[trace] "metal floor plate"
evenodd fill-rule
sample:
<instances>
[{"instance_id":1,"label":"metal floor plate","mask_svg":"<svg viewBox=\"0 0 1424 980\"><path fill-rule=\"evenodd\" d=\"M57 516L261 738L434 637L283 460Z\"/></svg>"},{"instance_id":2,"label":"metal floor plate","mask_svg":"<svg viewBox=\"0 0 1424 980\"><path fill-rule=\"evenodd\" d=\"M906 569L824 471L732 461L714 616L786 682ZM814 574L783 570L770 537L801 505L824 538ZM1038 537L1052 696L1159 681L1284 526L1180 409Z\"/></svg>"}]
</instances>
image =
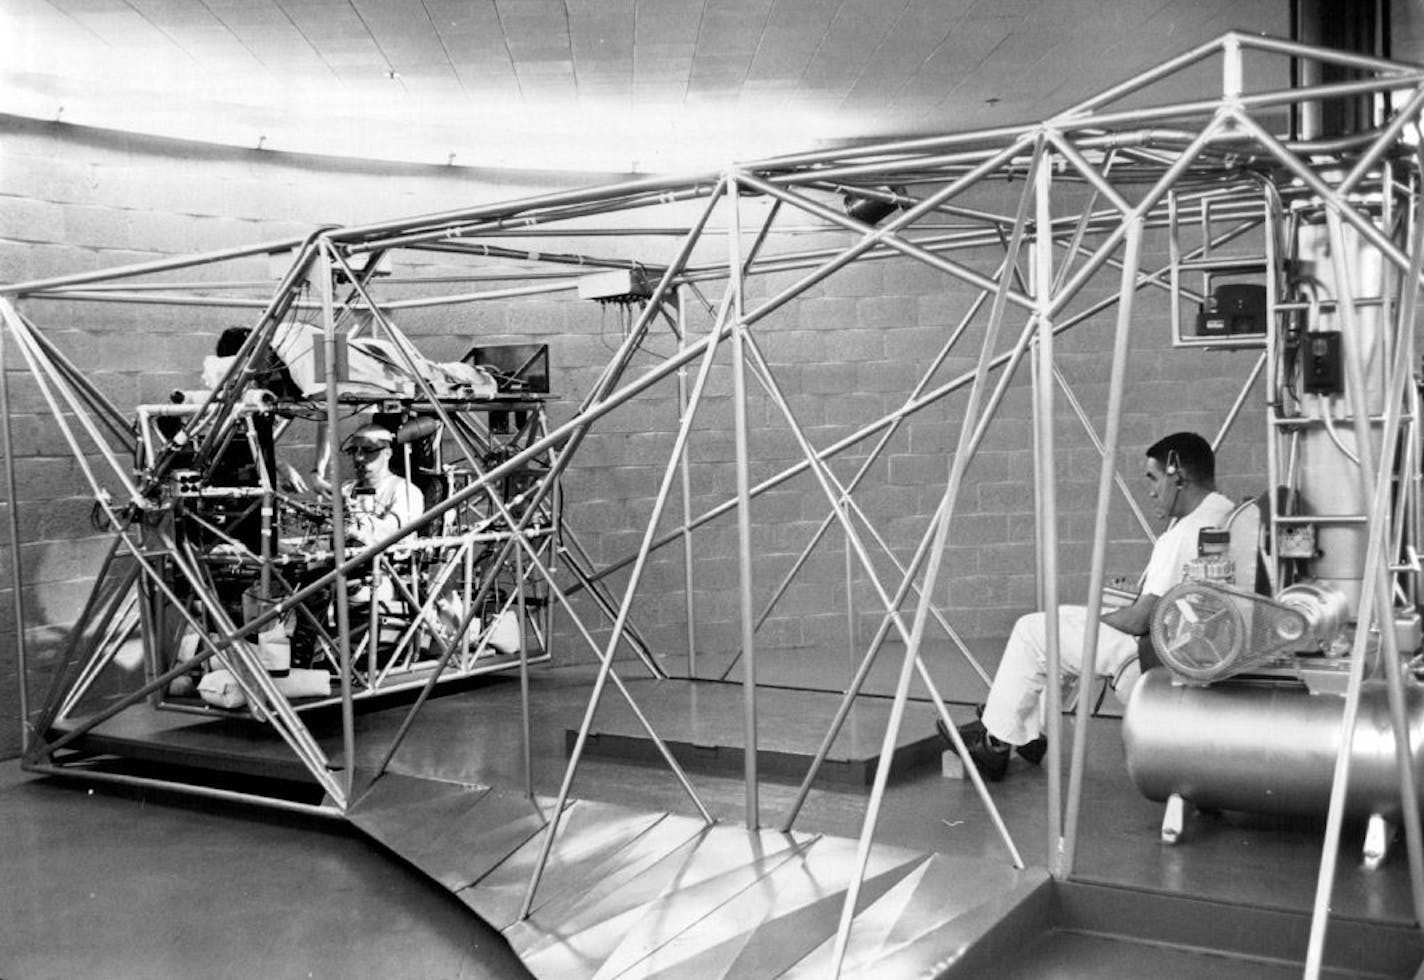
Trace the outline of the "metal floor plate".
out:
<instances>
[{"instance_id":1,"label":"metal floor plate","mask_svg":"<svg viewBox=\"0 0 1424 980\"><path fill-rule=\"evenodd\" d=\"M443 885L503 934L533 974L551 978L726 978L824 975L848 886L855 874L857 843L851 839L704 824L697 819L583 800L569 801L527 918L518 916L544 840L545 818L554 803L469 784L388 774L371 786L351 812L352 823ZM878 845L871 850L847 962L847 976L860 970L869 975L889 956L904 963L920 937L935 933L973 909L1024 894L1043 880L1040 872L1017 872L1000 862L946 856Z\"/></svg>"}]
</instances>

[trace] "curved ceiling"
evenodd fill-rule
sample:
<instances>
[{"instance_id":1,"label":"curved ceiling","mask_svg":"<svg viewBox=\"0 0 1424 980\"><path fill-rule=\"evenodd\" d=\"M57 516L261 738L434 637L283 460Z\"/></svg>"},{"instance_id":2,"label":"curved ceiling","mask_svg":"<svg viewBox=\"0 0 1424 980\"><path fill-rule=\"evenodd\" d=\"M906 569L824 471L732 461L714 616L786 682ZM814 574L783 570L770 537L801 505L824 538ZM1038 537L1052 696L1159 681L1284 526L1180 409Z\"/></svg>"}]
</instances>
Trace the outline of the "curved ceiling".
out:
<instances>
[{"instance_id":1,"label":"curved ceiling","mask_svg":"<svg viewBox=\"0 0 1424 980\"><path fill-rule=\"evenodd\" d=\"M1288 0L646 0L0 0L0 113L250 147L443 164L631 172L679 171L861 140L925 134L1040 119L1230 29L1286 35ZM1205 69L1177 79L1182 98L1209 94L1221 81Z\"/></svg>"}]
</instances>

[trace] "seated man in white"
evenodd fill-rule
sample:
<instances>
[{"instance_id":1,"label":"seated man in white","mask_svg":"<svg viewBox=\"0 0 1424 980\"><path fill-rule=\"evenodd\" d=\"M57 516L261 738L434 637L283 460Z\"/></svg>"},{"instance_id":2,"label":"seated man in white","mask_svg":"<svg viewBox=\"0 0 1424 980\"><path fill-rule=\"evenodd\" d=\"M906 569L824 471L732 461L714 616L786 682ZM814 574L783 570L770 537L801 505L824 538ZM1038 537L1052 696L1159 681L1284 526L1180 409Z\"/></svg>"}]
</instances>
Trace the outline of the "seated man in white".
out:
<instances>
[{"instance_id":1,"label":"seated man in white","mask_svg":"<svg viewBox=\"0 0 1424 980\"><path fill-rule=\"evenodd\" d=\"M418 518L424 511L423 496L413 483L391 471L395 434L381 425L366 424L349 436L343 448L351 457L354 479L345 481L342 487L346 534L360 545L369 545L384 538Z\"/></svg>"},{"instance_id":2,"label":"seated man in white","mask_svg":"<svg viewBox=\"0 0 1424 980\"><path fill-rule=\"evenodd\" d=\"M353 552L382 540L419 518L424 511L423 496L414 484L390 470L396 435L384 426L366 423L344 441L342 448L350 456L353 478L343 482L341 488L347 549ZM372 604L393 597L394 589L384 580L376 594L358 577L350 586L350 634L353 650L367 632ZM292 640L292 658L295 666L309 666L323 659L319 635L305 616L300 616ZM332 629L330 589L322 589L305 603L312 614L328 632ZM328 566L311 569L311 575L318 576L330 571ZM327 666L335 666L328 657Z\"/></svg>"},{"instance_id":3,"label":"seated man in white","mask_svg":"<svg viewBox=\"0 0 1424 980\"><path fill-rule=\"evenodd\" d=\"M1094 671L1113 680L1116 696L1124 702L1139 673L1136 662L1139 638L1148 632L1152 611L1159 598L1182 580L1183 564L1197 556L1199 530L1224 525L1234 508L1232 502L1216 490L1214 454L1208 441L1193 433L1181 432L1164 437L1146 450L1146 478L1160 517L1175 521L1155 542L1138 597L1131 604L1102 613ZM1046 614L1041 611L1022 616L1014 626L979 719L959 728L979 772L992 782L1004 779L1013 748L1031 762L1040 762L1047 745L1041 733L1041 703L1046 681ZM1087 609L1082 606L1059 606L1059 650L1063 672L1076 675L1081 672Z\"/></svg>"}]
</instances>

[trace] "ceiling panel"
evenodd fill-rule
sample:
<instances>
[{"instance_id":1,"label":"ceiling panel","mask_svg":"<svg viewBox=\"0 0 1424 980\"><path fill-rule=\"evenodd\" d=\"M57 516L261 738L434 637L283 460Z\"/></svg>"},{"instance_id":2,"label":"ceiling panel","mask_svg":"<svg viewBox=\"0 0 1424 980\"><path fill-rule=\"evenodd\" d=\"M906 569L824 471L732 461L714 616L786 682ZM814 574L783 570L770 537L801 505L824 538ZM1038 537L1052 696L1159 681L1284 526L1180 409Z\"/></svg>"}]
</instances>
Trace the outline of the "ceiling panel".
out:
<instances>
[{"instance_id":1,"label":"ceiling panel","mask_svg":"<svg viewBox=\"0 0 1424 980\"><path fill-rule=\"evenodd\" d=\"M43 115L63 98L67 118L124 126L122 105L165 99L176 136L205 112L216 131L233 105L248 120L265 117L263 146L282 147L277 132L316 105L333 115L351 111L370 126L387 117L411 145L452 132L479 132L481 146L412 149L413 158L466 159L552 143L563 166L607 133L625 159L656 160L668 126L677 126L680 153L697 149L757 156L798 147L766 144L777 139L827 143L924 133L1040 118L1231 28L1282 35L1288 30L1288 0L590 0L0 0L0 79L16 92L0 109ZM1181 90L1213 84L1211 72L1198 72L1177 84ZM83 91L96 93L88 108L73 97Z\"/></svg>"}]
</instances>

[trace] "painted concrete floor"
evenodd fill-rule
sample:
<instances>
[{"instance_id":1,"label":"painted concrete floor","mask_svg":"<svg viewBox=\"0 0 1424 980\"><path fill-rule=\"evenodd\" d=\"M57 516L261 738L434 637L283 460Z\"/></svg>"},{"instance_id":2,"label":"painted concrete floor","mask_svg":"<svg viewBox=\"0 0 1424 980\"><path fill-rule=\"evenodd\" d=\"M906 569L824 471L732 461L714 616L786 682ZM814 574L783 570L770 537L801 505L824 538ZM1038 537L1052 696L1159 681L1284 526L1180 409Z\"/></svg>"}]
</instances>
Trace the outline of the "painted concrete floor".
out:
<instances>
[{"instance_id":1,"label":"painted concrete floor","mask_svg":"<svg viewBox=\"0 0 1424 980\"><path fill-rule=\"evenodd\" d=\"M500 936L482 925L453 897L339 824L181 797L30 778L10 763L0 773L0 977L499 977L524 975ZM1288 909L1309 908L1320 845L1319 821L1232 814L1193 824L1184 844L1166 848L1156 839L1160 807L1137 794L1125 775L1117 720L1105 717L1093 725L1078 872L1085 879ZM491 677L427 704L391 769L519 789L523 780L516 677ZM1009 861L969 782L946 779L929 768L891 782L878 826L876 840L911 848ZM579 724L592 678L588 668L545 668L534 671L532 761L536 793L553 794L563 774L565 731ZM589 757L575 779L574 796L678 813L691 811L684 790L660 766ZM1402 852L1373 874L1358 868L1357 839L1346 838L1334 903L1337 914L1390 921L1411 919ZM1047 852L1046 772L1016 760L1012 775L991 790L1028 865L1044 865ZM795 829L856 838L862 830L867 794L863 788L813 789ZM696 773L694 786L718 821L745 822L743 781L728 775ZM361 736L377 755L405 712L398 707L360 715ZM794 784L767 782L759 793L763 826L775 826L795 795ZM631 667L621 671L638 699L656 699L658 686ZM932 716L922 712L909 723L930 726ZM968 702L951 709L967 720Z\"/></svg>"},{"instance_id":2,"label":"painted concrete floor","mask_svg":"<svg viewBox=\"0 0 1424 980\"><path fill-rule=\"evenodd\" d=\"M499 935L482 924L449 893L383 853L342 824L206 802L32 778L11 761L0 768L0 976L10 980L146 978L150 980L269 978L459 978L487 980L528 975Z\"/></svg>"}]
</instances>

